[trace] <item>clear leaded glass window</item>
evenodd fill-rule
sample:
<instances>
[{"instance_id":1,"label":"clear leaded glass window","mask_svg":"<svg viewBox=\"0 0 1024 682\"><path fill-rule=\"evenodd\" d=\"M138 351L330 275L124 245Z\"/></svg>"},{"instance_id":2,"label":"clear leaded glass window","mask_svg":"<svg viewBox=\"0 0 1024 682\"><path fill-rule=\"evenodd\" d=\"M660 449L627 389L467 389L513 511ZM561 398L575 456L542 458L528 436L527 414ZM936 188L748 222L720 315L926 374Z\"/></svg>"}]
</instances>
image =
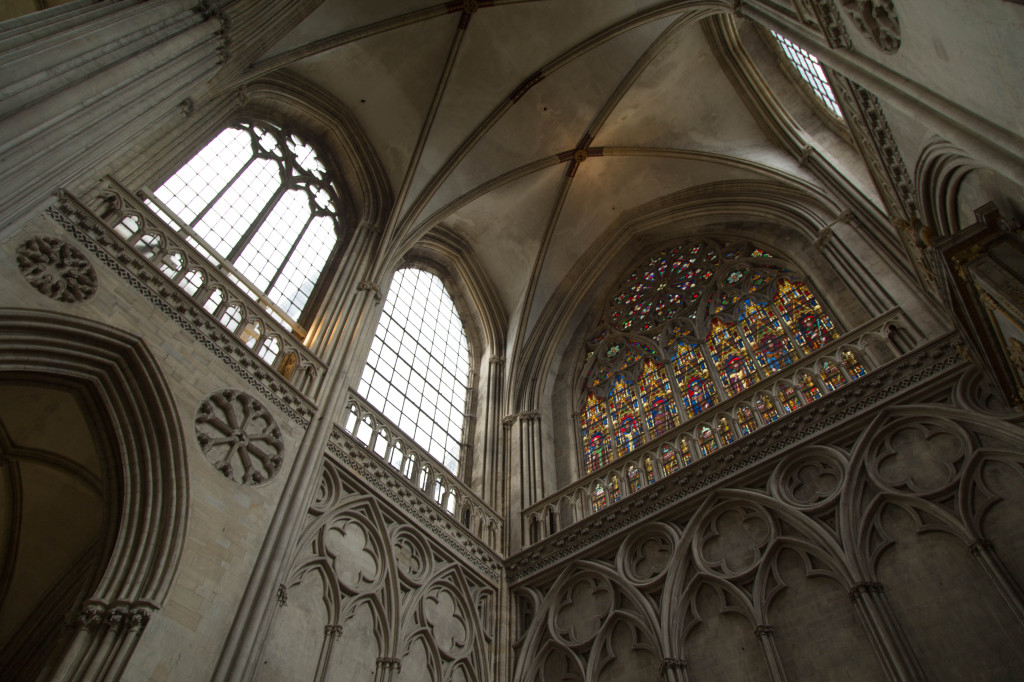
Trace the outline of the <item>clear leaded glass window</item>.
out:
<instances>
[{"instance_id":1,"label":"clear leaded glass window","mask_svg":"<svg viewBox=\"0 0 1024 682\"><path fill-rule=\"evenodd\" d=\"M451 297L438 277L423 270L408 268L396 272L384 305L358 389L362 396L453 473L458 473L469 378L469 354L466 334Z\"/></svg>"},{"instance_id":2,"label":"clear leaded glass window","mask_svg":"<svg viewBox=\"0 0 1024 682\"><path fill-rule=\"evenodd\" d=\"M818 59L813 55L780 34L772 31L773 35L795 69L821 102L837 117L841 119L842 114L833 91L829 84L825 73Z\"/></svg>"},{"instance_id":3,"label":"clear leaded glass window","mask_svg":"<svg viewBox=\"0 0 1024 682\"><path fill-rule=\"evenodd\" d=\"M298 319L338 240L338 194L315 150L297 136L270 125L245 122L224 130L157 190L154 194L224 259L230 262L262 293L293 319Z\"/></svg>"},{"instance_id":4,"label":"clear leaded glass window","mask_svg":"<svg viewBox=\"0 0 1024 682\"><path fill-rule=\"evenodd\" d=\"M578 412L585 471L590 473L739 394L745 392L839 337L838 331L814 293L790 263L760 248L742 243L724 245L707 241L665 249L650 257L624 279L608 303L597 327L588 335L587 352L580 374ZM772 395L762 392L737 411L735 425L724 418L696 432L694 453L705 454L756 430L755 409L763 425L821 395L821 388L809 373L803 375L810 383ZM829 391L843 383L838 363L822 364L822 385ZM843 351L843 367L851 378L865 373L854 353ZM688 451L679 457L662 455L666 472L679 468L691 456Z\"/></svg>"}]
</instances>

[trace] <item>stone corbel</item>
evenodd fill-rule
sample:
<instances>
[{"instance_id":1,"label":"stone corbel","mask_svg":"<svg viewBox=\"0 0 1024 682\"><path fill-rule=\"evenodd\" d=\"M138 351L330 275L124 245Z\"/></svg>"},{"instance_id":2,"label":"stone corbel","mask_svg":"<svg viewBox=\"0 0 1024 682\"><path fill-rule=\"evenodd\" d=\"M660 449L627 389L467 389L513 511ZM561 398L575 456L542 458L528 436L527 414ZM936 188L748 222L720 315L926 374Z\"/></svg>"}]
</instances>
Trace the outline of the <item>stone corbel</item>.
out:
<instances>
[{"instance_id":1,"label":"stone corbel","mask_svg":"<svg viewBox=\"0 0 1024 682\"><path fill-rule=\"evenodd\" d=\"M382 293L380 287L375 283L368 280L364 280L359 283L357 287L357 291L372 292L375 304L379 304L382 297Z\"/></svg>"}]
</instances>

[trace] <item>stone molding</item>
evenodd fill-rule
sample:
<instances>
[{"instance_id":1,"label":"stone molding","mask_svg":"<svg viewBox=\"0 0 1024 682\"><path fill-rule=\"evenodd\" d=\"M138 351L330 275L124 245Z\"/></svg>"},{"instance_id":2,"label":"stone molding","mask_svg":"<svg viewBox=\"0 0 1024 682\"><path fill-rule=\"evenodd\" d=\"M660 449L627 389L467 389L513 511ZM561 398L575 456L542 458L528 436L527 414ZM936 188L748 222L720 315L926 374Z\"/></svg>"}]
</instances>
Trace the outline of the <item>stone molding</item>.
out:
<instances>
[{"instance_id":1,"label":"stone molding","mask_svg":"<svg viewBox=\"0 0 1024 682\"><path fill-rule=\"evenodd\" d=\"M336 425L327 444L328 456L375 490L405 514L414 520L433 537L447 546L492 581L499 582L502 572L502 562L499 556L459 524L458 520L441 509L408 481L393 467L375 454L368 452L360 442Z\"/></svg>"},{"instance_id":2,"label":"stone molding","mask_svg":"<svg viewBox=\"0 0 1024 682\"><path fill-rule=\"evenodd\" d=\"M186 448L174 401L155 357L141 339L124 331L91 320L37 310L0 309L0 370L16 371L89 387L95 394L95 409L103 411L121 440L109 463L135 484L124 488L117 503L123 514L132 514L130 522L121 523L104 572L80 611L70 617L73 634L62 661L63 679L95 679L89 671L104 670L111 679L118 679L151 613L163 604L172 585L187 535L189 496Z\"/></svg>"}]
</instances>

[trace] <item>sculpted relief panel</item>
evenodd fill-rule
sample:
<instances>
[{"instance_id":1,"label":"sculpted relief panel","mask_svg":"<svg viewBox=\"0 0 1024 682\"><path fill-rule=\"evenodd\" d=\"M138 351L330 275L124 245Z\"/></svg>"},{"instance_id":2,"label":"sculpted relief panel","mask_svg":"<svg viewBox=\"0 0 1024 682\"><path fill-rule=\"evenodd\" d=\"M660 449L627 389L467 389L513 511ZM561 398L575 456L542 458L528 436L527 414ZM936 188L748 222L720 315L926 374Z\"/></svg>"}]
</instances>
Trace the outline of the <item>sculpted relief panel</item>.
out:
<instances>
[{"instance_id":1,"label":"sculpted relief panel","mask_svg":"<svg viewBox=\"0 0 1024 682\"><path fill-rule=\"evenodd\" d=\"M515 681L602 680L829 679L943 678L981 674L988 680L1024 677L1024 656L1013 642L1024 641L1024 614L1020 586L1024 570L1024 433L1008 412L1003 418L938 403L889 408L827 441L795 447L743 479L743 486L721 488L576 556L555 575L539 573L513 588L520 623Z\"/></svg>"}]
</instances>

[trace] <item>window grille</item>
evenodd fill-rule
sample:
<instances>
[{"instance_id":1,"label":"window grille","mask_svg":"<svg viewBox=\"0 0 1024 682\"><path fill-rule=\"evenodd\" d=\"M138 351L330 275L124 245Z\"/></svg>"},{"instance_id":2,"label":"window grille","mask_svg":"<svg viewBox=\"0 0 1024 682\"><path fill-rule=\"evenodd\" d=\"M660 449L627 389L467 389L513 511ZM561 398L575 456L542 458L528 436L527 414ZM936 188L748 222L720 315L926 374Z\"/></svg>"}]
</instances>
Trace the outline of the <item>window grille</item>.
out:
<instances>
[{"instance_id":1,"label":"window grille","mask_svg":"<svg viewBox=\"0 0 1024 682\"><path fill-rule=\"evenodd\" d=\"M154 192L155 197L216 252L211 255L197 240L187 237L200 252L215 263L222 260L232 264L248 283L235 278L245 290L250 282L259 293L250 291L255 301L260 295L277 305L288 318L297 320L310 298L315 285L335 247L339 231L338 194L314 148L295 135L265 123L242 122L223 131ZM154 210L164 213L159 205Z\"/></svg>"},{"instance_id":2,"label":"window grille","mask_svg":"<svg viewBox=\"0 0 1024 682\"><path fill-rule=\"evenodd\" d=\"M450 471L458 474L469 380L469 354L466 335L453 301L439 278L423 270L411 268L396 272L384 305L358 389L363 397Z\"/></svg>"}]
</instances>

